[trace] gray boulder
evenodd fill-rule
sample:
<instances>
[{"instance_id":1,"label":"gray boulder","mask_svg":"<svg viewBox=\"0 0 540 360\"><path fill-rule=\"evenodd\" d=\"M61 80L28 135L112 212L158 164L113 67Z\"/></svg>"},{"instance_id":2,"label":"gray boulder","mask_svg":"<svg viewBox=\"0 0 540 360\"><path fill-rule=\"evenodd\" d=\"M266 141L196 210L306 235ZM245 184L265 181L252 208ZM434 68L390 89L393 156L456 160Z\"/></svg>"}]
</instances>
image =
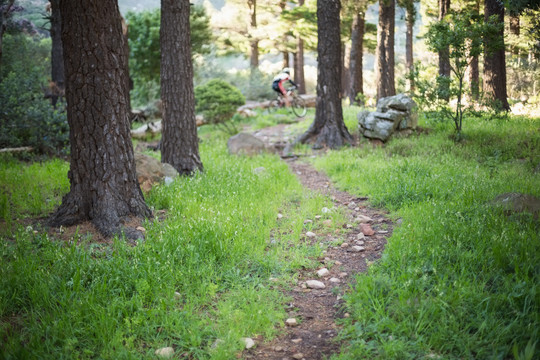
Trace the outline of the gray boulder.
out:
<instances>
[{"instance_id":1,"label":"gray boulder","mask_svg":"<svg viewBox=\"0 0 540 360\"><path fill-rule=\"evenodd\" d=\"M153 185L163 180L171 179L179 175L178 171L172 166L170 164L162 163L153 157L140 153L134 153L137 178L142 189L146 192L150 190Z\"/></svg>"},{"instance_id":2,"label":"gray boulder","mask_svg":"<svg viewBox=\"0 0 540 360\"><path fill-rule=\"evenodd\" d=\"M418 119L415 102L405 94L398 94L398 95L379 99L377 106L377 111L373 112L362 111L358 115L359 127L360 131L364 137L386 141L397 131L412 129L416 128Z\"/></svg>"},{"instance_id":3,"label":"gray boulder","mask_svg":"<svg viewBox=\"0 0 540 360\"><path fill-rule=\"evenodd\" d=\"M264 142L258 138L253 135L246 133L240 133L233 136L228 140L227 145L230 154L239 154L252 155L259 154L265 151L266 149Z\"/></svg>"}]
</instances>

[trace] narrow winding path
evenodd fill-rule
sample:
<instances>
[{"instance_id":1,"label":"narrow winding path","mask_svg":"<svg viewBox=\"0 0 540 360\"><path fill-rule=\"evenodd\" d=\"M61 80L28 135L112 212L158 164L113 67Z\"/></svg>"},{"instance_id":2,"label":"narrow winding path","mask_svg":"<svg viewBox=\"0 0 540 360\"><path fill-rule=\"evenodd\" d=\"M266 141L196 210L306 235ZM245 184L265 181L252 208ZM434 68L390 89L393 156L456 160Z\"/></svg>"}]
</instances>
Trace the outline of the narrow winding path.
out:
<instances>
[{"instance_id":1,"label":"narrow winding path","mask_svg":"<svg viewBox=\"0 0 540 360\"><path fill-rule=\"evenodd\" d=\"M302 359L309 360L326 359L340 351L341 344L334 339L341 328L335 323L338 319L349 315L343 312L342 301L343 293L349 289L349 284L353 282L355 274L366 271L369 263L380 257L388 237L392 234L393 224L381 210L370 208L367 204L367 198L359 198L347 193L335 189L326 175L317 171L310 165L297 159L288 159L287 162L291 170L306 188L329 196L336 207L345 208L348 220L345 224L339 224L339 235L323 223L317 232L315 242L331 243L338 237L345 238L345 243L339 246L329 246L323 258L317 259L320 263L319 268L304 270L299 273L297 284L286 294L293 299L287 306L288 318L295 318L299 324L295 326L284 326L282 335L270 342L259 341L257 347L243 353L243 359L274 359L285 360ZM324 283L326 287L320 290L306 288L306 280L318 280ZM329 271L328 276L318 277L316 271L326 267ZM315 217L309 221L324 221ZM306 241L314 240L306 237Z\"/></svg>"}]
</instances>

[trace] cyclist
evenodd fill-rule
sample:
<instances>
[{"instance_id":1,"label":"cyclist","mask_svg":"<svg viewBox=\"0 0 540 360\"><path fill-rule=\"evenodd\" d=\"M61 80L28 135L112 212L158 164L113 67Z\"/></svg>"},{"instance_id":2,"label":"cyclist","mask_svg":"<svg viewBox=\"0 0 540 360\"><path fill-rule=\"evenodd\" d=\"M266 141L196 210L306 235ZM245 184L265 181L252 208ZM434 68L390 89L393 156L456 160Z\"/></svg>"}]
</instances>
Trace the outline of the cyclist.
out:
<instances>
[{"instance_id":1,"label":"cyclist","mask_svg":"<svg viewBox=\"0 0 540 360\"><path fill-rule=\"evenodd\" d=\"M291 106L290 105L290 101L287 95L287 91L284 86L284 83L287 82L291 83L294 87L298 87L296 83L291 80L290 75L291 69L286 66L279 74L274 77L272 85L272 89L282 96L284 100L287 107Z\"/></svg>"}]
</instances>

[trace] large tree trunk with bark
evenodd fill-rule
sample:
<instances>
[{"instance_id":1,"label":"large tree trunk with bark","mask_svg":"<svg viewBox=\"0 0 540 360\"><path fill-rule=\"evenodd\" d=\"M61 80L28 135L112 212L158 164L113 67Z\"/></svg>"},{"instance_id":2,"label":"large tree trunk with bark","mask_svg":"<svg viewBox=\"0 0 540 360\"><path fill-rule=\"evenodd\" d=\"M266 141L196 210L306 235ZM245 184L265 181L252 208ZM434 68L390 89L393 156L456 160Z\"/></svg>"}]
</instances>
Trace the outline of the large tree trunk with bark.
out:
<instances>
[{"instance_id":1,"label":"large tree trunk with bark","mask_svg":"<svg viewBox=\"0 0 540 360\"><path fill-rule=\"evenodd\" d=\"M379 22L377 38L377 44L376 59L377 57L376 72L377 100L384 97L395 95L395 79L394 75L395 71L394 48L395 7L395 0L379 0Z\"/></svg>"},{"instance_id":2,"label":"large tree trunk with bark","mask_svg":"<svg viewBox=\"0 0 540 360\"><path fill-rule=\"evenodd\" d=\"M504 28L501 27L498 40L499 44L495 46L496 50L491 50L489 45L493 46L495 44L486 44L486 49L484 55L483 91L487 99L497 102L500 107L504 110L510 109L507 99L506 68L504 42ZM491 16L496 15L498 24L504 24L504 5L498 0L485 0L484 5L484 11L485 21L489 20Z\"/></svg>"},{"instance_id":3,"label":"large tree trunk with bark","mask_svg":"<svg viewBox=\"0 0 540 360\"><path fill-rule=\"evenodd\" d=\"M340 87L341 74L341 52L340 29L340 0L326 0L317 2L318 32L318 64L317 100L315 120L308 130L295 141L303 143L315 138L313 148L321 148L325 146L332 148L338 148L347 143L352 143L352 138L344 123L343 118Z\"/></svg>"},{"instance_id":4,"label":"large tree trunk with bark","mask_svg":"<svg viewBox=\"0 0 540 360\"><path fill-rule=\"evenodd\" d=\"M61 34L62 25L61 23L60 4L60 0L51 0L50 3L51 12L50 19L50 34L52 43L51 50L51 78L52 84L50 85L51 91L51 101L53 106L55 107L59 97L63 96L65 89L65 78L64 71L63 52Z\"/></svg>"},{"instance_id":5,"label":"large tree trunk with bark","mask_svg":"<svg viewBox=\"0 0 540 360\"><path fill-rule=\"evenodd\" d=\"M190 0L161 0L161 25L160 29L161 55L161 91L163 124L162 147L162 162L171 164L180 174L189 175L203 168L199 155L195 108L193 81L193 69L191 56L190 27L189 19L190 11Z\"/></svg>"},{"instance_id":6,"label":"large tree trunk with bark","mask_svg":"<svg viewBox=\"0 0 540 360\"><path fill-rule=\"evenodd\" d=\"M359 12L354 15L351 34L351 48L349 68L350 74L350 83L349 98L351 104L363 105L361 101L357 99L358 94L363 94L363 43L365 28L365 12Z\"/></svg>"},{"instance_id":7,"label":"large tree trunk with bark","mask_svg":"<svg viewBox=\"0 0 540 360\"><path fill-rule=\"evenodd\" d=\"M151 212L147 206L137 180L130 131L128 107L126 103L126 76L124 64L124 38L122 34L119 9L116 0L97 1L88 0L60 0L62 22L62 36L66 82L67 113L70 130L71 159L69 172L70 192L64 196L61 205L48 221L52 226L73 225L89 219L104 236L111 236L123 230L128 237L142 237L142 232L122 227L123 222L131 217L151 217Z\"/></svg>"}]
</instances>

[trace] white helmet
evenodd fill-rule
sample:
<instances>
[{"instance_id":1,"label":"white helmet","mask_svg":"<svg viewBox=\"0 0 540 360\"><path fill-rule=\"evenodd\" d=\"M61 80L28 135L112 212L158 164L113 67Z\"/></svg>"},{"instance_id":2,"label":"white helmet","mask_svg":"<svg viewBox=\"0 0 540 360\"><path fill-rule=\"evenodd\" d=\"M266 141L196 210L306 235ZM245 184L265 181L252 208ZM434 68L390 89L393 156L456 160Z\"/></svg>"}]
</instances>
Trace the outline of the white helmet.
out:
<instances>
[{"instance_id":1,"label":"white helmet","mask_svg":"<svg viewBox=\"0 0 540 360\"><path fill-rule=\"evenodd\" d=\"M282 72L285 73L289 74L290 76L291 70L289 67L284 67L286 68L283 68Z\"/></svg>"}]
</instances>

